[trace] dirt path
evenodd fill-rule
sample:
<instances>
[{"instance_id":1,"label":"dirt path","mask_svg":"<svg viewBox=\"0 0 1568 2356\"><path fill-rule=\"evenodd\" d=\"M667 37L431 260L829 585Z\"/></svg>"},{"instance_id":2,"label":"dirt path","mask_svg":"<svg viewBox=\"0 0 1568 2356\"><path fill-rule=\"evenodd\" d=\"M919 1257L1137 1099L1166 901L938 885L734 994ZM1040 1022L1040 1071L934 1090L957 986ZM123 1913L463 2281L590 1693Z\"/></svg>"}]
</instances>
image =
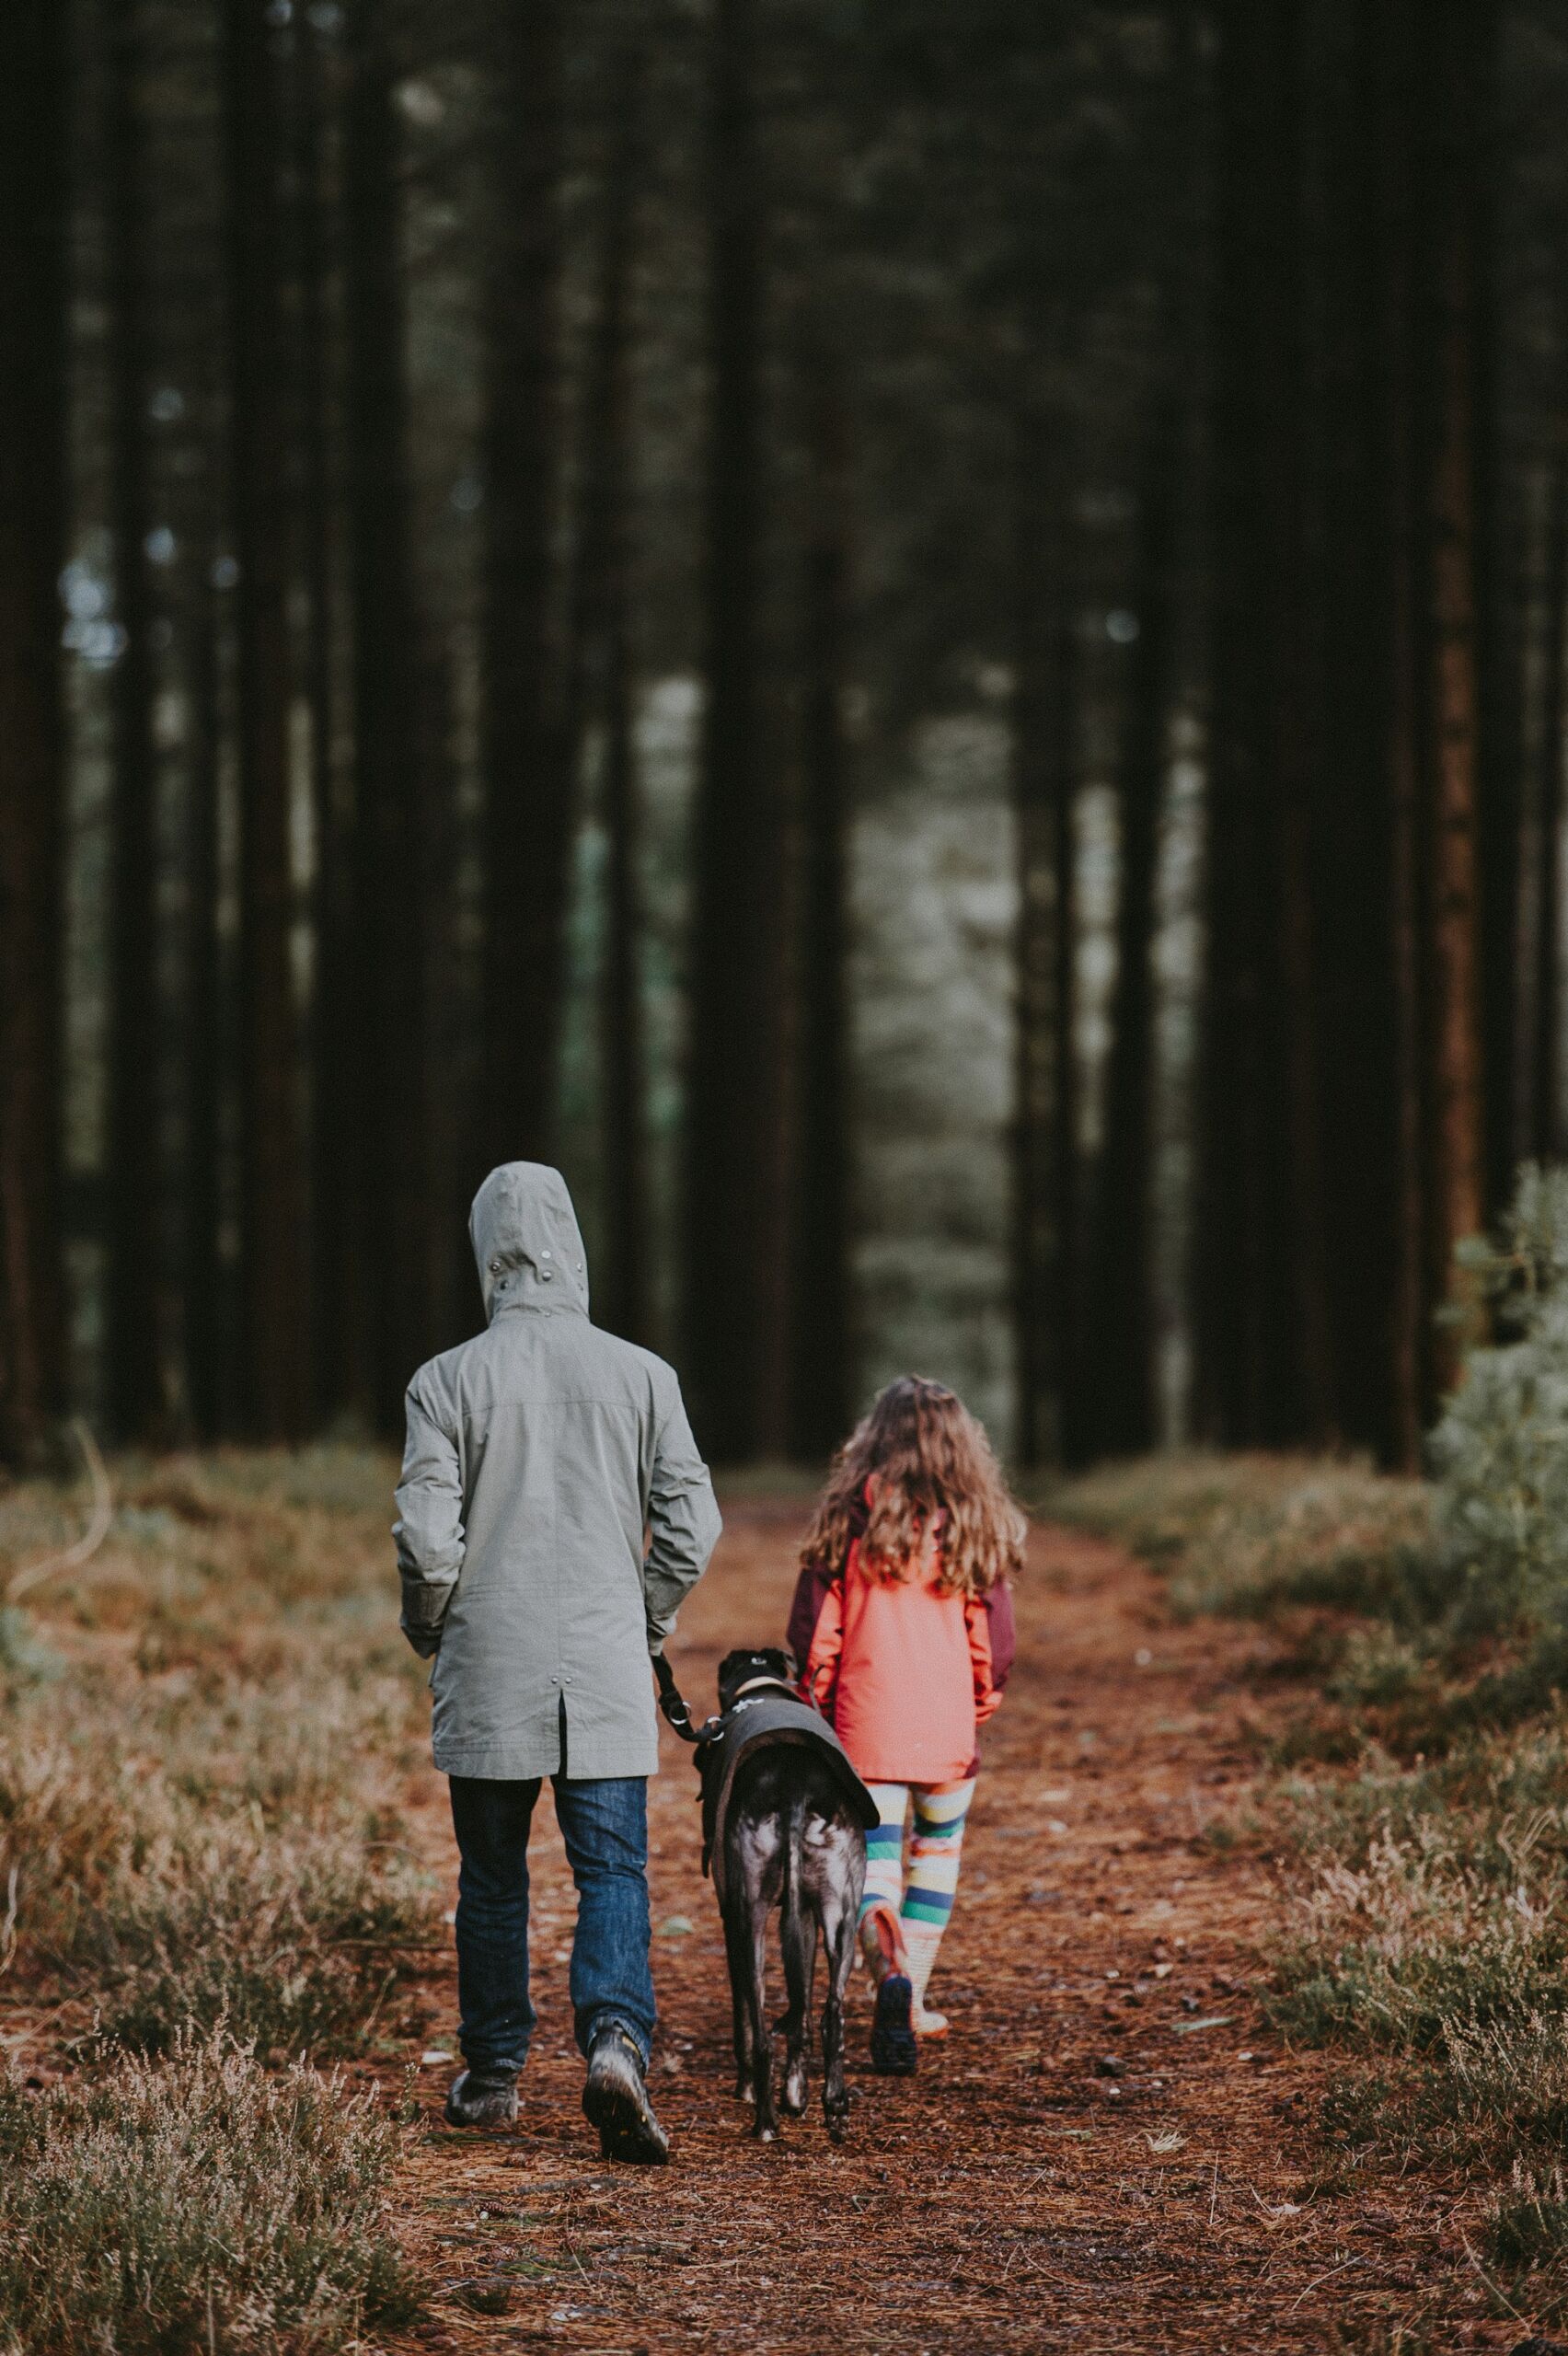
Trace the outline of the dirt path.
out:
<instances>
[{"instance_id":1,"label":"dirt path","mask_svg":"<svg viewBox=\"0 0 1568 2356\"><path fill-rule=\"evenodd\" d=\"M519 2134L483 2142L443 2131L436 2108L448 2070L425 2071L430 2121L407 2185L407 2230L436 2293L422 2340L440 2348L674 2350L1122 2351L1507 2347L1518 2330L1485 2325L1447 2200L1419 2185L1339 2194L1315 2180L1312 2149L1298 2131L1323 2072L1320 2059L1282 2051L1245 1992L1271 1890L1259 1859L1196 1837L1249 1778L1239 1725L1259 1710L1246 1679L1258 1634L1221 1623L1171 1624L1154 1581L1111 1547L1043 1529L1020 1594L1020 1653L1008 1701L990 1733L938 1992L954 2028L912 2083L876 2080L866 2066L867 1981L855 1980L852 2140L832 2148L817 2110L762 2148L732 2097L725 1971L712 1893L700 1877L690 1756L666 1736L665 1771L651 1787L655 1955L663 2022L655 2095L676 2147L668 2172L612 2171L597 2160L578 2108L582 2067L571 2047L563 1969L573 1901L552 1823L543 1808L535 1839L536 2036ZM777 1640L790 1593L799 1507L752 1502L731 1507L721 1554L684 1615L675 1665L693 1708L709 1707L716 1660L730 1643ZM452 1869L442 1785L432 1774L414 1796L434 1855ZM461 2286L510 2267L513 2289L503 2317L468 2312ZM1430 2340L1388 2335L1436 2300L1447 2317ZM438 2021L455 2027L451 1975L432 1989Z\"/></svg>"}]
</instances>

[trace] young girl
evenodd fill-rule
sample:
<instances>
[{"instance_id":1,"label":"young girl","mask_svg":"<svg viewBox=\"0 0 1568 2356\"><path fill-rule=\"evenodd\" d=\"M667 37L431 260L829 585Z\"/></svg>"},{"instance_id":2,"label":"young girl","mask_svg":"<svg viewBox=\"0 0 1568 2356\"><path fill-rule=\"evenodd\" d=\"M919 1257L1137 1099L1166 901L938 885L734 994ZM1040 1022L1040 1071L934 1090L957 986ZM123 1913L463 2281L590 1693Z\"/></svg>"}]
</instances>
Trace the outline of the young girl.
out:
<instances>
[{"instance_id":1,"label":"young girl","mask_svg":"<svg viewBox=\"0 0 1568 2356\"><path fill-rule=\"evenodd\" d=\"M909 1376L887 1386L837 1455L805 1542L788 1634L797 1658L805 1663L801 1689L827 1715L880 1807L881 1826L870 1833L860 1934L879 1988L871 2054L878 2069L904 2073L916 2068L917 2035L941 2036L948 2024L924 1999L952 1905L966 1815L975 1784L977 1729L998 1707L1015 1642L1008 1577L1020 1563L1027 1525L1009 1492L984 1430L949 1389ZM904 1821L912 1800L914 1821L907 1887L903 1877Z\"/></svg>"}]
</instances>

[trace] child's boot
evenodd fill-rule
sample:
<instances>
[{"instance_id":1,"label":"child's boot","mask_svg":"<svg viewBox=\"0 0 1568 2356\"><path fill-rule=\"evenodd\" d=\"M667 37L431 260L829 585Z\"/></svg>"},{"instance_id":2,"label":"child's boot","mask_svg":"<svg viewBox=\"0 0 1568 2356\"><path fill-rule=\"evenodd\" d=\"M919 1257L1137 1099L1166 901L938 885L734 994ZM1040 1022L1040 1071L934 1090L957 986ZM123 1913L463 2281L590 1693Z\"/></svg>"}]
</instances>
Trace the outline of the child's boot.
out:
<instances>
[{"instance_id":1,"label":"child's boot","mask_svg":"<svg viewBox=\"0 0 1568 2356\"><path fill-rule=\"evenodd\" d=\"M917 2043L912 2018L914 1997L905 1948L904 1928L894 1908L880 1901L867 1910L860 1925L861 1943L877 1988L870 2043L872 2067L880 2074L914 2074L917 2065Z\"/></svg>"},{"instance_id":2,"label":"child's boot","mask_svg":"<svg viewBox=\"0 0 1568 2356\"><path fill-rule=\"evenodd\" d=\"M927 1990L943 1934L943 1926L905 1920L902 1924L902 1943L906 1957L913 1998L913 2025L917 2037L939 2038L947 2034L949 2024L946 2016L926 2005Z\"/></svg>"}]
</instances>

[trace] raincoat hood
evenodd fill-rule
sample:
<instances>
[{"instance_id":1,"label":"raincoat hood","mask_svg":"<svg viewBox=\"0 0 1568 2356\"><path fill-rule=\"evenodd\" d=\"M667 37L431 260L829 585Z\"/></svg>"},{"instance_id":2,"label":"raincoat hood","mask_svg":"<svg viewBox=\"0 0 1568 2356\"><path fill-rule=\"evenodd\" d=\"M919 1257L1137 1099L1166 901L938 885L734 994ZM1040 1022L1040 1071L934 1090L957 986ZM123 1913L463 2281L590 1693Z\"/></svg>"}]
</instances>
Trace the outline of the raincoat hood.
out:
<instances>
[{"instance_id":1,"label":"raincoat hood","mask_svg":"<svg viewBox=\"0 0 1568 2356\"><path fill-rule=\"evenodd\" d=\"M546 1165L519 1161L498 1166L482 1184L471 1206L469 1227L489 1323L502 1311L521 1307L537 1311L587 1313L589 1296L584 1248L568 1188L559 1171Z\"/></svg>"}]
</instances>

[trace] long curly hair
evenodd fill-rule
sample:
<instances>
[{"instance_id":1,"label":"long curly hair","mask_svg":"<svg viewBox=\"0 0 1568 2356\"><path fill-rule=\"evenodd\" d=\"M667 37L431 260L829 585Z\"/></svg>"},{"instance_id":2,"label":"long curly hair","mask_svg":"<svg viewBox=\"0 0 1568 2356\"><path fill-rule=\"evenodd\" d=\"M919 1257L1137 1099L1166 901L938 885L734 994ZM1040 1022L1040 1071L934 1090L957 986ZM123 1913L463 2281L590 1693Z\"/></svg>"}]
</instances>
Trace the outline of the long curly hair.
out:
<instances>
[{"instance_id":1,"label":"long curly hair","mask_svg":"<svg viewBox=\"0 0 1568 2356\"><path fill-rule=\"evenodd\" d=\"M870 1504L859 1559L870 1575L885 1581L908 1580L919 1573L937 1516L940 1515L935 1582L942 1592L981 1595L1020 1567L1027 1532L1026 1519L1011 1496L985 1429L950 1389L928 1380L906 1375L887 1385L838 1451L801 1549L801 1564L844 1563L861 1512Z\"/></svg>"}]
</instances>

